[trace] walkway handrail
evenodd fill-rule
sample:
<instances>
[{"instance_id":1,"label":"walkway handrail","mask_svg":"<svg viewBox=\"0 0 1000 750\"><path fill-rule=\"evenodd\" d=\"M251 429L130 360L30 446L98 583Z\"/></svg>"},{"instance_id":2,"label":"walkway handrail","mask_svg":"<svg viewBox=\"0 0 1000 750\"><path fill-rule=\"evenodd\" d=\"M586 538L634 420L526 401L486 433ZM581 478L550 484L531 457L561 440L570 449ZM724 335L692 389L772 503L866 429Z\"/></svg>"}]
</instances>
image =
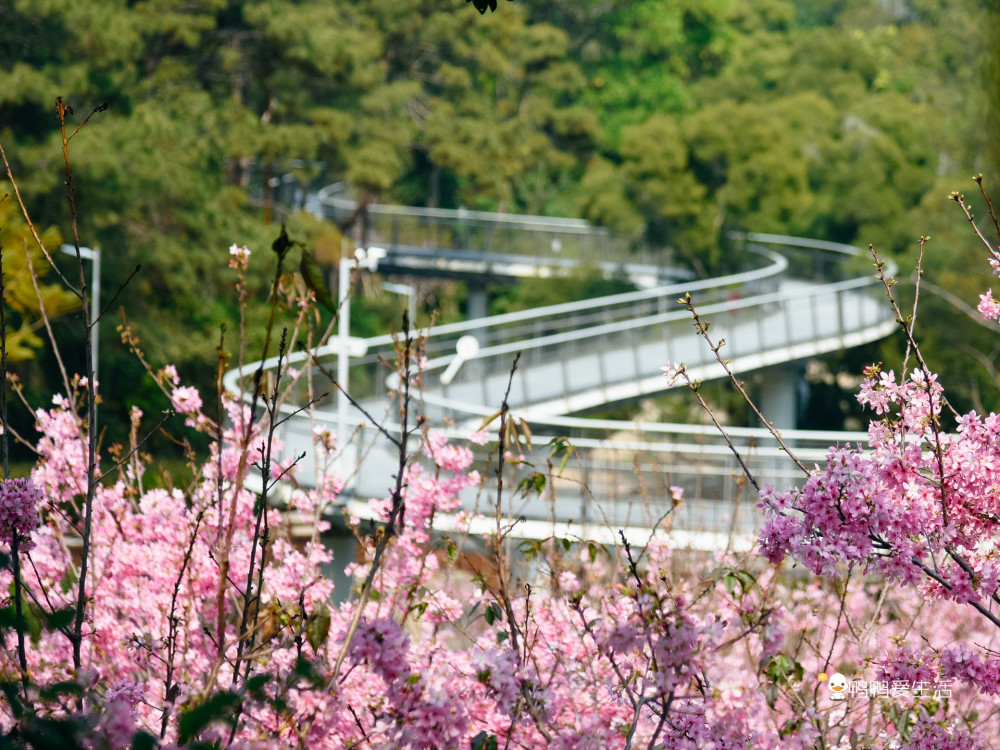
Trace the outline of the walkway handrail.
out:
<instances>
[{"instance_id":1,"label":"walkway handrail","mask_svg":"<svg viewBox=\"0 0 1000 750\"><path fill-rule=\"evenodd\" d=\"M699 314L713 321L713 335L725 335L730 343L723 355L748 370L773 365L880 338L896 326L877 294L879 281L852 261L862 253L856 248L838 243L768 234L748 233L734 236L757 263L752 269L721 277L504 314L416 331L427 338L422 400L432 417L448 416L457 426L444 432L463 439L493 413L514 352L524 353L510 401L514 415L528 418L536 439L528 462L541 467L549 459L546 441L557 436L569 437L577 454L566 476L551 479L559 487L549 499L509 499L514 517L574 519L589 535L595 522L612 524L654 523L666 513L674 513L674 529L714 529L698 545L727 545L724 530L737 532L747 545L760 515L740 508L740 492L730 479L739 469L724 438L711 426L589 419L567 416L603 403L666 390L669 382L658 371L668 358L659 350L669 338L672 360L686 361L695 377L706 379L723 374L706 342L696 339L690 327L690 313L675 304L678 297L692 292ZM356 429L359 467L349 487L356 498L382 492L386 473L399 463L384 433L399 435L401 427L389 418L375 432L364 426L369 419L351 410L347 425L338 425L334 411L321 406L300 417L298 404L281 404L285 442L297 456L311 439L313 423ZM752 455L754 470L781 488L800 480L799 470L763 428L731 427L726 433L743 455ZM867 432L781 431L805 463L821 462L830 445L847 442L865 444ZM441 386L435 377L456 359L455 340L470 333L480 339L479 353L468 358L448 386ZM352 364L365 369L395 346L392 335L366 338L367 356L352 359ZM284 357L291 368L336 353L332 345ZM241 380L262 365L253 362L224 376L226 390L239 394ZM386 385L383 368L351 382L367 381L378 392ZM672 507L669 483L684 486L686 500L680 509ZM461 219L505 222L511 217L467 211ZM549 526L528 523L514 535L550 534ZM456 219L457 212L421 208L436 220ZM526 372L533 368L539 376L530 395ZM627 350L634 363L615 361L618 352ZM377 419L383 409L369 399L369 412ZM462 496L463 509L475 508L476 498ZM522 226L538 228L543 223L530 216ZM275 368L279 358L270 358L262 366ZM313 459L307 458L302 472L307 473ZM643 504L631 502L641 494Z\"/></svg>"},{"instance_id":2,"label":"walkway handrail","mask_svg":"<svg viewBox=\"0 0 1000 750\"><path fill-rule=\"evenodd\" d=\"M688 291L695 292L750 283L778 277L787 271L788 260L774 251L761 251L756 254L769 262L760 268L713 279L673 284L650 289L624 293L597 298L547 306L482 318L415 330L413 334L425 337L434 342L455 339L472 331L481 331L488 328L502 328L518 322L533 321L545 317L553 317L622 305L633 304L640 301L665 298L672 300L673 296ZM335 352L336 344L332 342L311 352L295 352L283 358L290 365L297 365L315 358L320 359ZM254 362L228 372L224 377L224 385L230 392L239 393L238 379L258 370L261 362ZM393 334L369 337L365 342L370 352L382 351L395 345ZM263 362L266 370L279 364L275 356ZM454 357L447 354L446 362ZM368 358L374 360L377 354Z\"/></svg>"},{"instance_id":3,"label":"walkway handrail","mask_svg":"<svg viewBox=\"0 0 1000 750\"><path fill-rule=\"evenodd\" d=\"M688 310L679 310L635 318L623 322L609 323L567 333L541 336L528 341L519 341L508 344L485 347L467 361L485 359L491 356L510 354L538 349L545 349L562 344L682 320L690 320L691 316ZM742 300L739 307L742 311L776 302L808 298L815 295L815 290L794 290L796 291L768 293ZM866 288L873 285L868 279L856 279L824 286L824 293ZM699 315L710 315L721 312L731 312L732 302L722 302L698 306ZM430 361L427 369L432 370L445 367L456 357L451 354ZM478 330L474 325L464 330Z\"/></svg>"},{"instance_id":4,"label":"walkway handrail","mask_svg":"<svg viewBox=\"0 0 1000 750\"><path fill-rule=\"evenodd\" d=\"M418 335L431 337L439 340L444 337L457 337L473 331L481 331L491 328L504 328L516 323L556 317L594 310L605 311L609 308L630 305L643 301L666 298L673 300L673 295L747 284L779 277L788 270L788 260L774 251L763 250L755 253L769 262L765 265L752 270L701 281L676 283L644 290L623 293L585 300L563 303L437 326L433 328L421 328L414 331ZM393 345L393 338L390 334L367 339L370 350ZM318 350L317 355L321 356L333 347Z\"/></svg>"},{"instance_id":5,"label":"walkway handrail","mask_svg":"<svg viewBox=\"0 0 1000 750\"><path fill-rule=\"evenodd\" d=\"M513 324L577 314L594 310L606 311L611 307L634 305L642 301L666 299L672 304L676 295L737 287L780 277L788 271L789 263L786 257L772 250L749 247L751 251L769 263L751 270L712 279L677 283L650 289L543 307L416 330L415 334L428 337L430 355L429 370L434 371L446 367L454 358L454 351L444 349L460 336L472 332L482 335L485 330L510 328ZM538 349L652 325L659 325L689 317L686 311L676 310L593 326L577 331L539 336L492 345L487 342L474 359L483 360L491 356L510 354L517 351ZM845 256L856 256L861 253L857 248L839 243L771 234L749 233L734 233L733 237L755 243L773 244L832 252ZM740 300L740 308L744 309L811 295L816 291L786 292L761 293ZM311 352L296 352L284 358L292 366L330 355L336 348L332 343ZM224 385L230 392L239 393L239 379L260 368L260 363L250 363L224 375ZM367 359L373 361L395 342L392 334L367 338L365 342L371 354ZM874 282L870 275L862 278L822 285L824 290L833 292L866 287ZM731 301L699 304L700 312L707 315L730 310ZM483 414L493 413L492 407L455 403L461 411ZM264 362L265 369L276 367L279 359L271 358ZM431 404L439 401L435 396L424 396ZM480 212L484 216L507 216ZM449 401L441 398L440 406ZM443 213L448 209L432 209Z\"/></svg>"},{"instance_id":6,"label":"walkway handrail","mask_svg":"<svg viewBox=\"0 0 1000 750\"><path fill-rule=\"evenodd\" d=\"M368 214L403 217L436 221L449 224L470 223L481 223L485 225L505 225L528 231L537 231L607 236L609 230L595 226L583 219L524 215L461 209L448 209L404 206L391 204L370 203L365 207ZM336 183L320 189L318 199L322 205L331 207L345 215L353 213L359 205L353 199L338 197L339 193L347 192L346 183Z\"/></svg>"}]
</instances>

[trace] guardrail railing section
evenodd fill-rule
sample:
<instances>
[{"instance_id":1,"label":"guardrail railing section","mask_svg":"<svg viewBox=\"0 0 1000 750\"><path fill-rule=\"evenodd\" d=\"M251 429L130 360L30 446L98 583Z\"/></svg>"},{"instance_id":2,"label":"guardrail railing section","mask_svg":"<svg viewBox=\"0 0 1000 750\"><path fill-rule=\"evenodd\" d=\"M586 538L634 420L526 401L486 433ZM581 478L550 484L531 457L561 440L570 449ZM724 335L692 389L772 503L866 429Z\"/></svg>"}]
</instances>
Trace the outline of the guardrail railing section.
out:
<instances>
[{"instance_id":1,"label":"guardrail railing section","mask_svg":"<svg viewBox=\"0 0 1000 750\"><path fill-rule=\"evenodd\" d=\"M549 462L547 437L537 438L534 451L528 451L522 463L513 465L513 482L507 477L503 511L514 518L593 524L612 527L633 526L653 529L659 527L694 532L730 533L743 537L756 533L763 520L756 508L757 497L732 452L718 435L678 436L674 442L640 431L595 437L568 438L575 453L560 469L559 461ZM757 479L785 489L803 481L799 467L775 445L750 445L751 438L734 434L731 438ZM491 471L486 471L487 482L467 508L488 513L496 497L496 481ZM825 449L817 447L824 441L804 439L797 452L807 464L824 461ZM546 476L543 492L515 491L521 481L539 471ZM480 452L476 456L481 468L496 457Z\"/></svg>"},{"instance_id":2,"label":"guardrail railing section","mask_svg":"<svg viewBox=\"0 0 1000 750\"><path fill-rule=\"evenodd\" d=\"M683 362L690 368L714 364L715 356L693 327L689 313L676 299L690 290L702 319L712 321L712 340L727 339L721 356L762 367L872 340L891 330L892 318L867 262L857 250L833 243L752 233L735 237L752 268L733 275L440 326L426 334L427 369L411 368L416 404L436 424L446 416L466 428L498 409L508 387L512 360L520 352L520 365L510 384L509 406L515 411L534 408L535 448L515 470L518 477L549 469L545 434L569 436L577 450L562 475L550 478L543 494L507 494L508 510L516 518L647 527L666 524L678 530L747 536L760 522L755 495L737 480L742 469L723 440L713 431L694 426L605 423L565 416L576 410L666 388L659 368L669 361ZM393 339L388 335L367 339L368 354L350 360L350 393L369 413L370 419L351 409L347 425L337 425L332 402L291 417L284 426L287 455L297 454L312 444L312 419L356 436L343 463L356 466L350 488L355 497L384 497L397 460L390 442L363 422L385 420L389 430L400 415L390 392L398 390ZM507 250L548 243L559 237L594 238L582 222L464 213L463 242L434 235L433 241L486 246L510 230ZM733 427L730 436L758 478L782 489L802 480L800 471L765 431ZM422 232L453 232L457 212L370 206L373 231L418 243ZM842 439L865 440L864 434L784 432L806 465L822 461L828 446ZM441 384L441 373L455 361L457 341L470 334L479 342L479 352L462 363L449 384ZM463 506L486 511L495 496L489 486L463 494ZM322 199L328 211L345 211L334 195ZM229 373L226 387L233 391L239 375ZM577 252L568 238L559 251ZM314 368L314 382L326 382L325 376ZM674 487L683 490L679 505Z\"/></svg>"}]
</instances>

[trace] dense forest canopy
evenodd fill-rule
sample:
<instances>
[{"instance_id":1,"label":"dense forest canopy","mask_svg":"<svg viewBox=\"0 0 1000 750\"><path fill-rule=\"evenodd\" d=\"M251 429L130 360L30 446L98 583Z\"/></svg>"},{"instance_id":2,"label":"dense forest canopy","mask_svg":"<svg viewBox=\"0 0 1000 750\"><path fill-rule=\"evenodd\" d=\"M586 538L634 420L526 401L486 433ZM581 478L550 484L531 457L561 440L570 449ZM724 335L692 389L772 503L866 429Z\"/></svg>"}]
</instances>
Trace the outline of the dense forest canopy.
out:
<instances>
[{"instance_id":1,"label":"dense forest canopy","mask_svg":"<svg viewBox=\"0 0 1000 750\"><path fill-rule=\"evenodd\" d=\"M82 242L103 248L106 287L114 289L141 262L144 268L118 300L159 362L174 362L196 382L209 383L221 322L235 323L233 273L226 268L226 248L234 242L264 251L277 232L247 189L280 169L308 184L318 178L349 181L357 192L386 202L581 216L654 248L672 246L695 268L709 272L719 263L726 232L735 229L795 234L868 245L907 259L921 233L935 236L927 263L937 282L972 303L984 280L969 273L973 250L945 197L979 171L996 186L996 141L987 107L997 95L996 7L987 0L519 0L481 16L463 0L44 0L0 0L0 135L37 223L70 236L54 100L62 95L81 118L99 103L110 105L72 141ZM993 352L970 331L957 339L951 306L930 300L923 334L940 345L942 366L951 347L973 347L985 361L982 372L954 374L973 404L996 378ZM115 392L155 402L156 394L141 392L140 365L108 334L101 344L102 372L120 381ZM290 225L328 264L340 249L336 230L299 215ZM250 270L264 289L272 258L255 253ZM40 385L46 375L46 353L23 376ZM70 316L57 327L65 334L76 325ZM4 253L21 252L5 236Z\"/></svg>"}]
</instances>

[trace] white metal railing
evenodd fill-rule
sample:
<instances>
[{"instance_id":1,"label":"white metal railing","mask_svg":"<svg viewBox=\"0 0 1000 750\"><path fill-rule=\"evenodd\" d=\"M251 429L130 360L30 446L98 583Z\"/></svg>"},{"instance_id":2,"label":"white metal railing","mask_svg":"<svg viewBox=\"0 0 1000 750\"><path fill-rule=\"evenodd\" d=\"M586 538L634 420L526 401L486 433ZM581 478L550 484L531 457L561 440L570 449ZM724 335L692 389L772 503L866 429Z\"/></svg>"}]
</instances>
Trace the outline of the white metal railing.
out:
<instances>
[{"instance_id":1,"label":"white metal railing","mask_svg":"<svg viewBox=\"0 0 1000 750\"><path fill-rule=\"evenodd\" d=\"M501 224L515 226L526 231L557 231L578 234L608 236L608 230L593 225L582 219L511 214L460 209L445 209L371 203L366 208L370 215L404 217L453 225L460 222L478 223L494 226ZM349 186L342 182L326 186L318 192L318 201L340 217L352 214L357 208L357 202L344 196Z\"/></svg>"},{"instance_id":2,"label":"white metal railing","mask_svg":"<svg viewBox=\"0 0 1000 750\"><path fill-rule=\"evenodd\" d=\"M602 402L664 390L667 385L658 368L669 360L683 361L698 378L717 377L721 374L706 343L694 335L687 312L677 308L676 297L691 291L700 312L713 321L712 335L727 338L726 354L742 372L884 337L895 325L890 313L878 298L877 281L857 263L859 251L836 243L751 233L743 237L758 260L755 268L729 276L451 324L426 331L429 366L422 376L423 400L435 416L446 416L467 426L494 412L504 392L513 352L522 351L522 365L511 403L534 422L535 442L520 471L543 471L549 462L545 443L554 436L569 436L576 452L564 475L549 482L545 496L512 501L510 512L528 519L620 524L653 523L671 509L670 486L684 487L686 502L671 511L675 527L694 531L750 533L759 517L750 509L757 499L743 496L731 478L740 471L734 456L713 429L695 426L587 420L564 415ZM382 496L396 461L390 444L354 413L349 421L361 449L351 489L356 497ZM798 470L763 429L733 428L728 433L762 479L784 487L801 478ZM350 380L363 386L357 395L376 418L388 413L386 429L399 432L385 403L385 376L375 363L379 356L391 358L392 336L377 336L366 341L370 354L356 363ZM298 454L311 444L314 423L335 424L334 410L324 406L286 421L283 431L287 454ZM821 461L828 446L841 441L862 442L865 433L785 432L805 463ZM464 363L453 383L443 388L435 379L455 359L454 342L468 333L480 339L480 351ZM250 365L226 375L226 388L238 392L240 378L257 368ZM480 493L468 492L462 506L472 510L480 501ZM313 461L308 456L299 474L308 478ZM305 354L290 357L292 367L303 363ZM476 221L489 221L488 215L477 214ZM781 254L763 246L781 246Z\"/></svg>"},{"instance_id":3,"label":"white metal railing","mask_svg":"<svg viewBox=\"0 0 1000 750\"><path fill-rule=\"evenodd\" d=\"M663 247L655 258L635 247L633 242L610 234L607 230L580 219L521 215L460 209L427 208L371 203L365 207L364 218L368 241L398 249L405 246L467 251L484 255L499 252L504 254L601 264L609 260L636 264L663 263L670 250ZM359 204L347 196L348 184L336 183L317 192L317 201L325 218L337 220L353 214Z\"/></svg>"}]
</instances>

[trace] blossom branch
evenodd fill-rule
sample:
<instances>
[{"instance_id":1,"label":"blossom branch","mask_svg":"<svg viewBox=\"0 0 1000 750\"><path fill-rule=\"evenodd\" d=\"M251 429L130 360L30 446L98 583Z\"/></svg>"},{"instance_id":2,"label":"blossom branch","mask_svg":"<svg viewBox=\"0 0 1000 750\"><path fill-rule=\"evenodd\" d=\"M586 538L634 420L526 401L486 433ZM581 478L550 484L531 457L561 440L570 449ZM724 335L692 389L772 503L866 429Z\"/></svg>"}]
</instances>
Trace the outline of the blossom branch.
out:
<instances>
[{"instance_id":1,"label":"blossom branch","mask_svg":"<svg viewBox=\"0 0 1000 750\"><path fill-rule=\"evenodd\" d=\"M677 301L689 309L694 325L701 335L705 339L714 355L742 397L760 421L776 440L781 448L807 476L809 471L788 447L781 436L780 432L764 416L746 391L742 382L735 375L730 367L730 361L721 357L720 350L725 344L725 339L720 339L717 343L713 342L709 334L709 323L703 323L695 307L690 292Z\"/></svg>"},{"instance_id":2,"label":"blossom branch","mask_svg":"<svg viewBox=\"0 0 1000 750\"><path fill-rule=\"evenodd\" d=\"M410 459L406 449L410 431L408 423L410 403L410 364L414 354L413 350L414 340L410 334L408 317L404 314L404 332L402 341L397 343L399 362L397 366L402 385L402 391L400 395L401 429L399 441L394 441L398 450L398 457L395 486L391 495L391 507L387 522L377 540L372 562L364 583L352 618L327 685L327 690L331 690L337 681L345 658L350 648L353 637L357 631L366 605L370 597L373 584L387 546L396 533L396 523L403 524L405 508L404 493L406 467Z\"/></svg>"}]
</instances>

